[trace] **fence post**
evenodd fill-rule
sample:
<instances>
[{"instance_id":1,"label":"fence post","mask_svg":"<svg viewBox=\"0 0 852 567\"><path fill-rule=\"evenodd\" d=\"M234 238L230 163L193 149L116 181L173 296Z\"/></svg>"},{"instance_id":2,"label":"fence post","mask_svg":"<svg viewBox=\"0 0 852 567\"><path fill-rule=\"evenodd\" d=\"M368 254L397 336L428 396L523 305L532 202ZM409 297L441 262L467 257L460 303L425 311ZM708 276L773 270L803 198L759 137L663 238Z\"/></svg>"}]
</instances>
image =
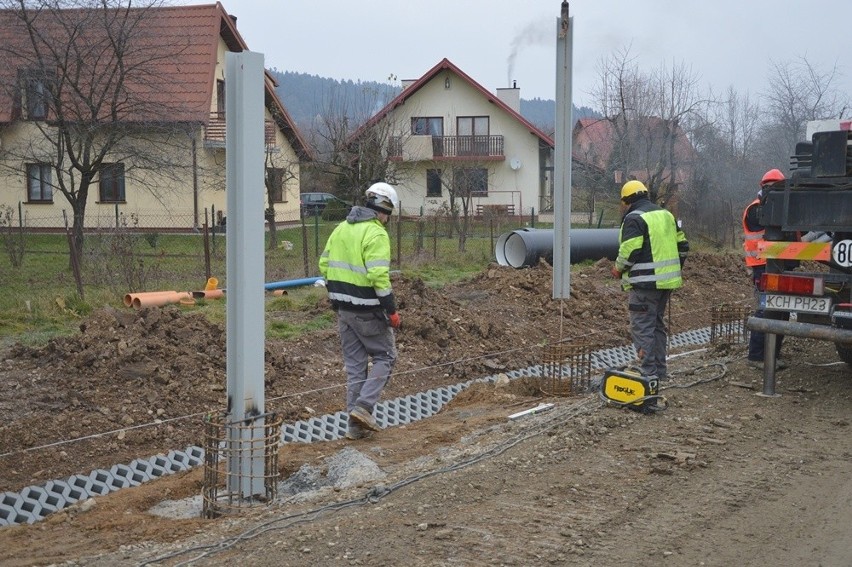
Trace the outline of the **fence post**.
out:
<instances>
[{"instance_id":1,"label":"fence post","mask_svg":"<svg viewBox=\"0 0 852 567\"><path fill-rule=\"evenodd\" d=\"M433 235L433 259L437 260L437 245L438 223L438 218L437 214L434 218L433 228L434 226Z\"/></svg>"},{"instance_id":2,"label":"fence post","mask_svg":"<svg viewBox=\"0 0 852 567\"><path fill-rule=\"evenodd\" d=\"M309 264L308 241L307 226L304 217L301 217L302 248L305 277L310 277Z\"/></svg>"},{"instance_id":3,"label":"fence post","mask_svg":"<svg viewBox=\"0 0 852 567\"><path fill-rule=\"evenodd\" d=\"M19 228L22 230L23 226L22 202L20 200L18 204L19 224Z\"/></svg>"},{"instance_id":4,"label":"fence post","mask_svg":"<svg viewBox=\"0 0 852 567\"><path fill-rule=\"evenodd\" d=\"M531 209L531 228L535 228L535 210L533 206Z\"/></svg>"},{"instance_id":5,"label":"fence post","mask_svg":"<svg viewBox=\"0 0 852 567\"><path fill-rule=\"evenodd\" d=\"M203 227L203 244L205 267L205 271L206 279L209 280L211 276L211 263L209 239L209 228L207 210L204 210L205 215Z\"/></svg>"},{"instance_id":6,"label":"fence post","mask_svg":"<svg viewBox=\"0 0 852 567\"><path fill-rule=\"evenodd\" d=\"M494 233L494 218L490 219L489 220L490 242L490 250L495 250Z\"/></svg>"},{"instance_id":7,"label":"fence post","mask_svg":"<svg viewBox=\"0 0 852 567\"><path fill-rule=\"evenodd\" d=\"M120 228L119 217L119 208L117 202L114 206L115 224L116 229Z\"/></svg>"},{"instance_id":8,"label":"fence post","mask_svg":"<svg viewBox=\"0 0 852 567\"><path fill-rule=\"evenodd\" d=\"M402 266L401 260L402 256L402 216L398 214L397 221L397 266L400 270Z\"/></svg>"}]
</instances>

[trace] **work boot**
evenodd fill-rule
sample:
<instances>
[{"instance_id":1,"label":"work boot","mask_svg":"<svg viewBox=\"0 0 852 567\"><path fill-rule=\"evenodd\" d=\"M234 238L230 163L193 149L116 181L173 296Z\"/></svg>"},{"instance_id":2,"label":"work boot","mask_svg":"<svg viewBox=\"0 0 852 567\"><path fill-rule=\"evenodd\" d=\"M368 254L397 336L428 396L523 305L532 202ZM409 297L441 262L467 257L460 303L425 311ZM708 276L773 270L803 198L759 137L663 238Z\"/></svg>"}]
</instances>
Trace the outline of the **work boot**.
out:
<instances>
[{"instance_id":1,"label":"work boot","mask_svg":"<svg viewBox=\"0 0 852 567\"><path fill-rule=\"evenodd\" d=\"M748 359L747 362L748 365L754 368L762 371L764 368L764 364L763 360L754 360ZM780 371L789 368L789 365L781 359L776 359L776 363L775 367L776 371Z\"/></svg>"},{"instance_id":2,"label":"work boot","mask_svg":"<svg viewBox=\"0 0 852 567\"><path fill-rule=\"evenodd\" d=\"M350 421L348 425L347 431L345 434L345 438L351 440L357 440L370 437L373 433L365 429L356 423Z\"/></svg>"},{"instance_id":3,"label":"work boot","mask_svg":"<svg viewBox=\"0 0 852 567\"><path fill-rule=\"evenodd\" d=\"M380 428L377 422L370 412L359 406L357 406L351 410L349 416L351 424L352 420L362 427L372 431L380 431Z\"/></svg>"}]
</instances>

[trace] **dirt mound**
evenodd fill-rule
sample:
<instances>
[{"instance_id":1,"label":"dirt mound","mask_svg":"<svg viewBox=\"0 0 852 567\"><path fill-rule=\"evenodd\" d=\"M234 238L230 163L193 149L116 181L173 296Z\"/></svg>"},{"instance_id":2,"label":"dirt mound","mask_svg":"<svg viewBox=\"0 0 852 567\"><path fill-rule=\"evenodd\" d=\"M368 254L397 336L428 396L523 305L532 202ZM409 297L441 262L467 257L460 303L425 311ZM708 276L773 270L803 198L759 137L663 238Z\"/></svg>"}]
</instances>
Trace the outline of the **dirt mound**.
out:
<instances>
[{"instance_id":1,"label":"dirt mound","mask_svg":"<svg viewBox=\"0 0 852 567\"><path fill-rule=\"evenodd\" d=\"M0 445L13 456L0 458L0 490L19 490L26 485L154 455L163 451L199 444L202 414L226 407L225 330L202 315L172 306L134 310L101 309L81 322L78 335L52 340L41 348L13 346L0 367L2 383L15 385L0 403L0 409L10 418L0 430ZM383 398L387 399L541 363L543 345L556 341L586 341L599 348L629 343L625 295L609 274L610 262L604 261L572 269L570 300L552 300L552 268L546 262L521 270L493 265L468 281L440 289L429 288L422 280L397 275L393 283L404 325L397 336L399 360ZM290 340L267 340L265 352L266 407L281 414L286 422L343 410L345 382L336 329L325 329ZM723 300L749 300L749 283L738 257L693 253L685 269L685 287L673 295L671 324L672 332L709 325L709 306ZM329 308L323 297L308 316ZM92 436L86 441L64 444L66 440ZM59 443L51 448L31 449ZM19 451L28 451L22 460Z\"/></svg>"},{"instance_id":2,"label":"dirt mound","mask_svg":"<svg viewBox=\"0 0 852 567\"><path fill-rule=\"evenodd\" d=\"M503 380L501 372L542 363L542 347L553 341L577 341L599 348L629 343L626 300L605 261L572 269L570 300L551 299L552 268L544 263L522 271L493 265L470 280L438 290L403 275L393 280L404 323L397 336L400 356L384 400L488 375L497 381L472 385L429 419L385 429L364 440L284 445L278 459L283 478L307 465L318 467L339 450L358 450L388 475L380 485L331 490L300 501L284 500L254 513L217 520L161 518L148 513L156 503L199 495L203 473L198 468L64 509L36 525L0 529L0 563L11 565L77 564L96 565L181 561L209 564L395 564L405 556L411 565L544 564L610 565L659 563L729 565L764 559L763 564L850 564L848 533L850 489L848 461L850 457L848 367L833 365L833 345L789 338L783 348L792 368L779 375L779 398L758 397L761 376L743 363L743 344L697 351L672 359L668 410L651 416L601 406L596 396L547 397L536 379ZM130 311L103 309L82 321L79 333L35 349L15 345L1 359L0 493L199 443L202 413L225 407L225 330L192 311L171 307ZM342 409L345 383L336 330L327 328L289 340L267 340L265 354L266 407L290 421ZM750 284L740 257L694 253L685 265L685 286L674 294L668 322L673 332L708 326L712 307L724 303L752 304ZM554 405L545 413L514 421L506 418L545 401ZM287 312L287 318L309 318L329 308L324 297L304 313ZM286 315L270 310L267 322Z\"/></svg>"}]
</instances>

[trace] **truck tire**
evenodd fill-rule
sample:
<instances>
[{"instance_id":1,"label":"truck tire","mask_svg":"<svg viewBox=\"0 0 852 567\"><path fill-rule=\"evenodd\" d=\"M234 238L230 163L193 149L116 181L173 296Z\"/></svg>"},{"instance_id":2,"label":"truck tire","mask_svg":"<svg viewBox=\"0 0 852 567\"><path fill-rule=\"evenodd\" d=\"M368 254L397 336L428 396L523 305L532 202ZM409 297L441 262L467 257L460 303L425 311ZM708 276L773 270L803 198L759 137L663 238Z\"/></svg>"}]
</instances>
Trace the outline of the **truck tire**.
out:
<instances>
[{"instance_id":1,"label":"truck tire","mask_svg":"<svg viewBox=\"0 0 852 567\"><path fill-rule=\"evenodd\" d=\"M837 343L835 343L836 350L840 359L848 365L852 366L852 345Z\"/></svg>"}]
</instances>

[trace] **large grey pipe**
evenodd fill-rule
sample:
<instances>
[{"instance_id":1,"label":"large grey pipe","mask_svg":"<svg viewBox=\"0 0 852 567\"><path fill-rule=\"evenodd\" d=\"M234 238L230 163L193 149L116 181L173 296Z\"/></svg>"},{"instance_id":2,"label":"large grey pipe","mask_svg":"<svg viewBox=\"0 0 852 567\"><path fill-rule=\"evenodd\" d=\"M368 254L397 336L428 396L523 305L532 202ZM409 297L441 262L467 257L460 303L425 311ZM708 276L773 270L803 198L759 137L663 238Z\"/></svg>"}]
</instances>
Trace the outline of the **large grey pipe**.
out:
<instances>
[{"instance_id":1,"label":"large grey pipe","mask_svg":"<svg viewBox=\"0 0 852 567\"><path fill-rule=\"evenodd\" d=\"M553 229L540 229L524 228L505 233L498 238L495 248L496 259L500 265L520 268L534 265L542 258L552 265L554 233ZM619 245L619 229L571 229L570 234L570 263L576 263L586 260L597 260L603 258L616 259Z\"/></svg>"}]
</instances>

